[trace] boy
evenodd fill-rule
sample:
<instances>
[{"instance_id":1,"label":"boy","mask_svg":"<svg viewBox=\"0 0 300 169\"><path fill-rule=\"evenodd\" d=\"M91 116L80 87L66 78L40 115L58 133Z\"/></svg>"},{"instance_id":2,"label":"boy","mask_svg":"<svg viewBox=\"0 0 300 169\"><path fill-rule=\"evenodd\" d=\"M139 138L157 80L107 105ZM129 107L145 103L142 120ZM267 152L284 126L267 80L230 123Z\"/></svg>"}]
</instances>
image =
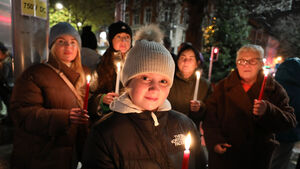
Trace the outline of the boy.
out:
<instances>
[{"instance_id":1,"label":"boy","mask_svg":"<svg viewBox=\"0 0 300 169\"><path fill-rule=\"evenodd\" d=\"M173 82L175 64L169 51L161 44L162 34L157 26L151 25L138 31L135 45L130 51L125 62L121 78L122 83L127 90L120 97L115 99L110 105L112 112L94 126L86 142L83 159L83 168L90 169L110 168L121 169L136 169L140 168L147 169L166 169L171 168L180 169L182 164L184 145L184 139L189 131L192 136L192 144L190 150L191 152L189 164L190 169L198 169L205 168L205 161L203 151L200 146L200 139L194 124L187 116L172 110L169 101L166 99Z\"/></svg>"}]
</instances>

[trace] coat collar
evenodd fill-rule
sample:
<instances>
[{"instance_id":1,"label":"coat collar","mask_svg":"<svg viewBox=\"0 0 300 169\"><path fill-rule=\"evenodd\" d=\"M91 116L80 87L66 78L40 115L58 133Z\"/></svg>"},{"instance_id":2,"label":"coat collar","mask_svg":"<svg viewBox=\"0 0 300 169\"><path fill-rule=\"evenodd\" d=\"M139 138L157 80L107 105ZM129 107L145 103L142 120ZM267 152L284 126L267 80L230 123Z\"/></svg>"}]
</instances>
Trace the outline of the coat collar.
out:
<instances>
[{"instance_id":1,"label":"coat collar","mask_svg":"<svg viewBox=\"0 0 300 169\"><path fill-rule=\"evenodd\" d=\"M110 109L113 111L120 112L118 113L125 114L140 114L136 116L142 118L149 118L151 117L154 126L159 126L161 121L157 120L161 117L157 117L158 112L168 111L171 110L171 105L169 101L167 100L159 107L158 108L157 112L144 111L134 104L132 102L127 92L125 92L119 97L113 100L113 101L110 105Z\"/></svg>"},{"instance_id":2,"label":"coat collar","mask_svg":"<svg viewBox=\"0 0 300 169\"><path fill-rule=\"evenodd\" d=\"M188 79L185 79L180 71L179 70L176 72L176 76L181 80L186 82L195 81L196 80L196 76L195 75L191 75Z\"/></svg>"},{"instance_id":3,"label":"coat collar","mask_svg":"<svg viewBox=\"0 0 300 169\"><path fill-rule=\"evenodd\" d=\"M226 97L232 102L235 103L235 107L236 106L245 112L247 112L248 115L252 115L252 112L254 100L258 98L261 87L264 77L263 73L261 71L258 73L257 80L251 87L248 92L245 92L242 86L241 79L239 75L237 70L234 70L234 71L230 73L228 77L225 78L224 83L224 89ZM265 93L271 91L275 90L275 83L270 76L267 79L265 89Z\"/></svg>"},{"instance_id":4,"label":"coat collar","mask_svg":"<svg viewBox=\"0 0 300 169\"><path fill-rule=\"evenodd\" d=\"M110 109L114 111L116 111L120 113L126 114L127 113L141 113L143 112L139 107L132 103L131 99L129 98L129 94L126 92L119 97L113 100L113 101L110 105ZM170 102L166 99L164 103L158 108L158 111L167 111L171 110L171 106Z\"/></svg>"},{"instance_id":5,"label":"coat collar","mask_svg":"<svg viewBox=\"0 0 300 169\"><path fill-rule=\"evenodd\" d=\"M50 55L49 57L48 64L52 65L54 67L59 70L59 71L64 73L64 74L69 80L74 86L78 80L80 76L80 74L76 72L64 64L63 63L59 64L53 57L53 56Z\"/></svg>"},{"instance_id":6,"label":"coat collar","mask_svg":"<svg viewBox=\"0 0 300 169\"><path fill-rule=\"evenodd\" d=\"M238 73L237 69L233 70L228 76L228 77L225 78L224 87L228 89L239 86L241 86L241 79ZM255 90L260 90L260 88L262 84L264 77L262 70L261 72L260 70L257 76L257 81L253 84L251 88L253 88ZM275 85L274 81L273 81L271 76L269 75L266 82L265 90L273 90L275 89Z\"/></svg>"}]
</instances>

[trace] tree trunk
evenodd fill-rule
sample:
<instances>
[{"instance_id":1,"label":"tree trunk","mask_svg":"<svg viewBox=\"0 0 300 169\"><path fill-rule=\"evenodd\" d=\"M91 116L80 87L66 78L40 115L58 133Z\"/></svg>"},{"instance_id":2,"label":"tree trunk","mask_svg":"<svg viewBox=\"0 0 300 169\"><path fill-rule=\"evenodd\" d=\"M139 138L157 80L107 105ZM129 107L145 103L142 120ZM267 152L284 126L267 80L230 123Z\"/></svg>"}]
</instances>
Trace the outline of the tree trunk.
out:
<instances>
[{"instance_id":1,"label":"tree trunk","mask_svg":"<svg viewBox=\"0 0 300 169\"><path fill-rule=\"evenodd\" d=\"M204 11L207 6L208 2L208 0L188 0L188 6L189 22L188 27L186 33L186 42L191 42L195 48L196 47L200 52L202 49L203 45L203 41L202 22L205 15Z\"/></svg>"}]
</instances>

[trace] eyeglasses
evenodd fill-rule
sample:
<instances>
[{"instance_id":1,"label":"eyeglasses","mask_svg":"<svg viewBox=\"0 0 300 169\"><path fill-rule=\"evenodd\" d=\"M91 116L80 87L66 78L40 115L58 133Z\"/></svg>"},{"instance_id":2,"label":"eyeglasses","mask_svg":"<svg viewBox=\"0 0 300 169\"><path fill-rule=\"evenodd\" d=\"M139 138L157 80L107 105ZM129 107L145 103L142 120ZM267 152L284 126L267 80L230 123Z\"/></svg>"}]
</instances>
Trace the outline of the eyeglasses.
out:
<instances>
[{"instance_id":1,"label":"eyeglasses","mask_svg":"<svg viewBox=\"0 0 300 169\"><path fill-rule=\"evenodd\" d=\"M262 60L259 58L255 58L248 60L242 59L238 59L237 62L238 65L244 65L249 64L250 65L254 65L258 64L259 60Z\"/></svg>"},{"instance_id":2,"label":"eyeglasses","mask_svg":"<svg viewBox=\"0 0 300 169\"><path fill-rule=\"evenodd\" d=\"M118 36L113 37L117 40L120 41L124 41L129 42L131 40L130 36L121 36L123 37L116 35Z\"/></svg>"},{"instance_id":3,"label":"eyeglasses","mask_svg":"<svg viewBox=\"0 0 300 169\"><path fill-rule=\"evenodd\" d=\"M56 42L57 45L60 46L69 46L70 45L72 47L77 47L77 42L74 40L73 40L69 42L65 40L61 39L58 39Z\"/></svg>"}]
</instances>

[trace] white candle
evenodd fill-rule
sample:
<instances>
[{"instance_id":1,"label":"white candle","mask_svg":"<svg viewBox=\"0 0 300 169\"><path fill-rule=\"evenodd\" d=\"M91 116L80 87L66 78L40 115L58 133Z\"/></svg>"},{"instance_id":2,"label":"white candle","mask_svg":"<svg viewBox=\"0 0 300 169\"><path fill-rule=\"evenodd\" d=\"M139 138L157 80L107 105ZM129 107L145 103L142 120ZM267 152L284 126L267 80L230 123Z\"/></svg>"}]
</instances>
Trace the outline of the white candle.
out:
<instances>
[{"instance_id":1,"label":"white candle","mask_svg":"<svg viewBox=\"0 0 300 169\"><path fill-rule=\"evenodd\" d=\"M196 83L194 93L193 100L197 100L198 91L199 85L199 81L201 76L201 72L200 71L196 71Z\"/></svg>"},{"instance_id":2,"label":"white candle","mask_svg":"<svg viewBox=\"0 0 300 169\"><path fill-rule=\"evenodd\" d=\"M117 64L117 77L116 82L115 93L119 94L119 88L120 78L121 64L119 61Z\"/></svg>"}]
</instances>

